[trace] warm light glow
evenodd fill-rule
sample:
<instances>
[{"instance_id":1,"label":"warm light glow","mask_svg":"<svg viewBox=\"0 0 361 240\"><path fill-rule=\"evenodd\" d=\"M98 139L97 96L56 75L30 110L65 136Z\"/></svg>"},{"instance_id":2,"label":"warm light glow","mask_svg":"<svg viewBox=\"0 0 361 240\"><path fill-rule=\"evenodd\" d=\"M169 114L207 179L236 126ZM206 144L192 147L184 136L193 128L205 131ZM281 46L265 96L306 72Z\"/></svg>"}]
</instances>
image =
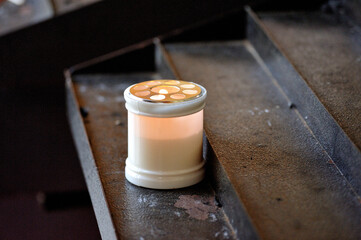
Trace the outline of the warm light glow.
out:
<instances>
[{"instance_id":1,"label":"warm light glow","mask_svg":"<svg viewBox=\"0 0 361 240\"><path fill-rule=\"evenodd\" d=\"M179 117L163 118L152 117L140 115L128 112L131 119L129 119L128 124L134 125L135 136L141 136L139 137L155 140L169 140L180 139L194 135L202 131L203 127L203 110L196 113L184 116Z\"/></svg>"},{"instance_id":2,"label":"warm light glow","mask_svg":"<svg viewBox=\"0 0 361 240\"><path fill-rule=\"evenodd\" d=\"M165 96L163 95L154 95L150 97L152 100L161 100L165 99Z\"/></svg>"},{"instance_id":3,"label":"warm light glow","mask_svg":"<svg viewBox=\"0 0 361 240\"><path fill-rule=\"evenodd\" d=\"M202 86L195 83L181 80L162 79L140 82L132 85L124 91L125 106L128 111L128 119L127 123L128 127L128 157L125 162L125 176L128 181L138 186L157 189L172 189L186 187L198 183L203 179L205 174L203 154L203 110L205 103L207 92Z\"/></svg>"},{"instance_id":4,"label":"warm light glow","mask_svg":"<svg viewBox=\"0 0 361 240\"><path fill-rule=\"evenodd\" d=\"M190 99L197 98L202 93L202 89L198 85L191 82L184 81L180 80L169 80L163 79L165 80L153 80L142 82L136 84L130 89L130 93L139 98L152 102L156 102L169 103L186 101ZM160 97L158 96L152 97L155 95L164 95Z\"/></svg>"},{"instance_id":5,"label":"warm light glow","mask_svg":"<svg viewBox=\"0 0 361 240\"><path fill-rule=\"evenodd\" d=\"M180 91L180 88L175 86L174 86L160 85L162 86L157 86L152 88L151 91L155 93L164 94L169 94L176 93Z\"/></svg>"},{"instance_id":6,"label":"warm light glow","mask_svg":"<svg viewBox=\"0 0 361 240\"><path fill-rule=\"evenodd\" d=\"M131 156L135 164L150 170L158 171L165 170L175 170L180 168L187 168L192 166L194 162L200 162L202 154L203 119L203 109L199 112L185 116L169 118L159 118L140 115L128 112L128 124L129 130L128 134L129 138L128 142L129 146L128 156Z\"/></svg>"},{"instance_id":7,"label":"warm light glow","mask_svg":"<svg viewBox=\"0 0 361 240\"><path fill-rule=\"evenodd\" d=\"M168 91L166 89L162 89L158 91L160 92L158 93L163 94L168 94Z\"/></svg>"},{"instance_id":8,"label":"warm light glow","mask_svg":"<svg viewBox=\"0 0 361 240\"><path fill-rule=\"evenodd\" d=\"M183 93L188 94L193 94L191 95L196 94L199 92L196 90L183 90Z\"/></svg>"}]
</instances>

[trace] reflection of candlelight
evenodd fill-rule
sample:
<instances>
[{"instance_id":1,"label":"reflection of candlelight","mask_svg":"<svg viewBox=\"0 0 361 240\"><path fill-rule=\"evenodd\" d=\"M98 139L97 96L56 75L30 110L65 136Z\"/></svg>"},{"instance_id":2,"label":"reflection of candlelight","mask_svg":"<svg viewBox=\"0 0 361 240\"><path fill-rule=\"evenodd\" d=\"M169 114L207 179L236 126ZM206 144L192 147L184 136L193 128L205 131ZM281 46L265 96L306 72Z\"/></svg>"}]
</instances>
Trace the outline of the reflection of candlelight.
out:
<instances>
[{"instance_id":1,"label":"reflection of candlelight","mask_svg":"<svg viewBox=\"0 0 361 240\"><path fill-rule=\"evenodd\" d=\"M203 115L203 111L206 95L206 90L202 87L193 83L175 80L156 80L137 84L129 87L124 94L128 111L128 158L126 162L126 178L135 185L151 188L164 189L180 188L192 185L202 180L204 176L204 161L202 157ZM187 91L192 91L192 95L186 95ZM151 82L158 82L152 86Z\"/></svg>"},{"instance_id":2,"label":"reflection of candlelight","mask_svg":"<svg viewBox=\"0 0 361 240\"><path fill-rule=\"evenodd\" d=\"M160 102L165 102L169 103L177 101L187 101L192 98L196 98L202 91L199 85L188 82L176 80L153 80L151 81L143 82L135 85L129 90L131 94L145 100Z\"/></svg>"},{"instance_id":3,"label":"reflection of candlelight","mask_svg":"<svg viewBox=\"0 0 361 240\"><path fill-rule=\"evenodd\" d=\"M150 97L152 100L161 100L165 99L165 96L163 95L154 95Z\"/></svg>"},{"instance_id":4,"label":"reflection of candlelight","mask_svg":"<svg viewBox=\"0 0 361 240\"><path fill-rule=\"evenodd\" d=\"M180 91L180 88L176 86L169 86L165 85L161 85L159 86L153 87L151 90L152 92L162 94L175 93Z\"/></svg>"},{"instance_id":5,"label":"reflection of candlelight","mask_svg":"<svg viewBox=\"0 0 361 240\"><path fill-rule=\"evenodd\" d=\"M168 94L168 91L166 89L162 89L158 91L160 92L158 93L163 94Z\"/></svg>"}]
</instances>

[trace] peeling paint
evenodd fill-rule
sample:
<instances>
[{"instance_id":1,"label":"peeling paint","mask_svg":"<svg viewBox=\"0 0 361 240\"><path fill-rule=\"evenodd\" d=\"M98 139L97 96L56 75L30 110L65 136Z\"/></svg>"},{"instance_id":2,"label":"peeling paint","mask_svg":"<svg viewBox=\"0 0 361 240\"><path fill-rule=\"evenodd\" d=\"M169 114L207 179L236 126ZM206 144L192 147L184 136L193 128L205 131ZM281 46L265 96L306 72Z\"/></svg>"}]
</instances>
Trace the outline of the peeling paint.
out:
<instances>
[{"instance_id":1,"label":"peeling paint","mask_svg":"<svg viewBox=\"0 0 361 240\"><path fill-rule=\"evenodd\" d=\"M215 202L214 197L204 197L197 195L181 195L177 201L174 205L175 207L180 208L186 209L186 213L188 213L190 217L199 220L205 220L209 217L209 213L213 213L217 211L218 207L215 204Z\"/></svg>"}]
</instances>

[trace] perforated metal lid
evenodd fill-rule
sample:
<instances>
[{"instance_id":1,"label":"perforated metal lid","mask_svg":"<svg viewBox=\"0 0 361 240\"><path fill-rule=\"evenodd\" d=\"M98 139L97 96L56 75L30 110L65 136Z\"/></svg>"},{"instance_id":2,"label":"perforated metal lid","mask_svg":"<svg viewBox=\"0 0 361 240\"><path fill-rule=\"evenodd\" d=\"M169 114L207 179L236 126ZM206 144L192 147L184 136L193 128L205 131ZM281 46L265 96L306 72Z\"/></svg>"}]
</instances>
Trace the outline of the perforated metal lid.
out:
<instances>
[{"instance_id":1,"label":"perforated metal lid","mask_svg":"<svg viewBox=\"0 0 361 240\"><path fill-rule=\"evenodd\" d=\"M129 87L125 90L124 95L126 102L126 108L131 112L142 115L158 117L172 117L188 115L199 111L204 108L207 93L205 88L192 82L177 80L152 80L135 84Z\"/></svg>"}]
</instances>

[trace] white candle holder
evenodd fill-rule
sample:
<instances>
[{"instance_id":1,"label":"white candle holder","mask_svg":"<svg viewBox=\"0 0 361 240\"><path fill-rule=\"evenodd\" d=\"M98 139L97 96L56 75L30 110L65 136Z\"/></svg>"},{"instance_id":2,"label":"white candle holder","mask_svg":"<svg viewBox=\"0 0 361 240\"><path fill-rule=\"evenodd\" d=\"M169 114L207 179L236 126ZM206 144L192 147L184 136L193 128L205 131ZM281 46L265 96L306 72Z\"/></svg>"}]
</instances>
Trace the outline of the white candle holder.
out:
<instances>
[{"instance_id":1,"label":"white candle holder","mask_svg":"<svg viewBox=\"0 0 361 240\"><path fill-rule=\"evenodd\" d=\"M203 117L203 110L207 93L205 88L195 83L176 80L153 80L136 84L129 87L125 90L124 95L128 112L128 157L126 161L125 174L128 181L138 186L157 189L170 189L186 187L198 183L204 178L204 161L202 157Z\"/></svg>"}]
</instances>

